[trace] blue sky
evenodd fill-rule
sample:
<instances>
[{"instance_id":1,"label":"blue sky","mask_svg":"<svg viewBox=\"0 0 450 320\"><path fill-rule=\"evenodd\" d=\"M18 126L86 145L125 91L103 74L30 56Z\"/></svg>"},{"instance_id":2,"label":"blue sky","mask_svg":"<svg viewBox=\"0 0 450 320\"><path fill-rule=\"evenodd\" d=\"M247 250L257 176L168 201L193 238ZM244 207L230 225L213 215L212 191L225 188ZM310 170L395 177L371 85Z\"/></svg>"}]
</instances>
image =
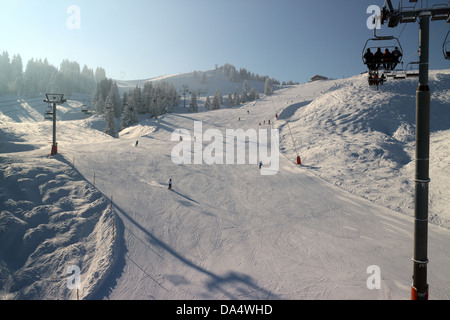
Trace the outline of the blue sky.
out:
<instances>
[{"instance_id":1,"label":"blue sky","mask_svg":"<svg viewBox=\"0 0 450 320\"><path fill-rule=\"evenodd\" d=\"M2 0L0 6L0 51L8 51L10 55L20 54L25 64L31 58L47 58L51 64L58 66L63 59L75 61L94 69L98 66L105 68L108 77L116 79L140 79L195 70L205 70L228 63L261 75L268 75L282 81L292 80L306 83L312 75L319 74L335 78L354 75L365 70L360 58L365 41L374 34L365 26L370 14L366 13L368 5L383 5L383 0L317 0L313 1L299 0L68 0ZM392 30L383 25L382 34L399 36L405 53L410 61L417 60L418 23L406 25L404 32L402 25ZM450 68L450 63L443 59L441 51L443 41L450 27L441 21L432 23L431 68ZM72 4L79 8L80 29L67 28L67 21L74 17L74 12L66 12ZM397 5L399 0L392 0Z\"/></svg>"}]
</instances>

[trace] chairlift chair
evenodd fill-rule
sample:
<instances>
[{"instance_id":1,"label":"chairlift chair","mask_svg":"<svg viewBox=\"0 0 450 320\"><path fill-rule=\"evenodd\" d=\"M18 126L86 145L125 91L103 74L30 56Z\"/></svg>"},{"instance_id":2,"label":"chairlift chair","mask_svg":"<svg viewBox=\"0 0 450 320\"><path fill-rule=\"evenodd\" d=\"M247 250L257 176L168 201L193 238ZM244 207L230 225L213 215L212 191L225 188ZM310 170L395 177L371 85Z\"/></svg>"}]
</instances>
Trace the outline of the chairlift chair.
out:
<instances>
[{"instance_id":1,"label":"chairlift chair","mask_svg":"<svg viewBox=\"0 0 450 320\"><path fill-rule=\"evenodd\" d=\"M450 31L449 31L444 41L443 47L443 51L444 57L445 59L450 60L450 38L449 40L450 35Z\"/></svg>"},{"instance_id":2,"label":"chairlift chair","mask_svg":"<svg viewBox=\"0 0 450 320\"><path fill-rule=\"evenodd\" d=\"M84 100L83 103L81 107L81 111L87 115L95 113L94 112L94 111L92 107L88 101L88 104L84 103L86 102Z\"/></svg>"},{"instance_id":3,"label":"chairlift chair","mask_svg":"<svg viewBox=\"0 0 450 320\"><path fill-rule=\"evenodd\" d=\"M405 71L406 77L419 77L419 70L414 70L412 69L412 65L418 65L421 63L419 62L411 62L409 63L408 63L406 68ZM410 67L409 71L408 68L408 67Z\"/></svg>"},{"instance_id":4,"label":"chairlift chair","mask_svg":"<svg viewBox=\"0 0 450 320\"><path fill-rule=\"evenodd\" d=\"M399 72L395 75L394 79L398 80L401 79L406 79L407 76L406 73L407 72L401 71Z\"/></svg>"},{"instance_id":5,"label":"chairlift chair","mask_svg":"<svg viewBox=\"0 0 450 320\"><path fill-rule=\"evenodd\" d=\"M52 120L53 118L53 107L50 105L49 105L46 110L45 113L44 118L47 120Z\"/></svg>"},{"instance_id":6,"label":"chairlift chair","mask_svg":"<svg viewBox=\"0 0 450 320\"><path fill-rule=\"evenodd\" d=\"M378 70L370 70L368 80L369 86L376 86L378 91L379 86L384 84L385 80L386 82L386 77L383 72L380 77L380 75Z\"/></svg>"},{"instance_id":7,"label":"chairlift chair","mask_svg":"<svg viewBox=\"0 0 450 320\"><path fill-rule=\"evenodd\" d=\"M363 49L362 56L363 63L371 70L375 70L384 69L387 71L393 71L398 64L402 63L403 59L403 50L400 42L397 37L391 36L378 36L374 33L374 37L367 40ZM400 56L398 57L398 61L385 61L383 57L379 60L367 61L365 54L369 48L373 55L379 47L383 54L387 48L391 53L396 49L400 52ZM372 42L377 42L377 45L371 45ZM391 68L387 68L388 65Z\"/></svg>"}]
</instances>

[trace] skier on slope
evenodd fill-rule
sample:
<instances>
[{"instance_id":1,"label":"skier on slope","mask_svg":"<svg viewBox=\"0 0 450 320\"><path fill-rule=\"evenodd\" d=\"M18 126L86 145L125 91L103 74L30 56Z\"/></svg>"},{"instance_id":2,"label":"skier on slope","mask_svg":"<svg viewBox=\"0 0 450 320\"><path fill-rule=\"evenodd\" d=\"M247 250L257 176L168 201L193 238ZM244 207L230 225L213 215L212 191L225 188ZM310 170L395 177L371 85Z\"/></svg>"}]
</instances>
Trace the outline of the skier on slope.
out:
<instances>
[{"instance_id":1,"label":"skier on slope","mask_svg":"<svg viewBox=\"0 0 450 320\"><path fill-rule=\"evenodd\" d=\"M169 185L168 189L171 190L172 188L172 180L170 177L169 181Z\"/></svg>"},{"instance_id":2,"label":"skier on slope","mask_svg":"<svg viewBox=\"0 0 450 320\"><path fill-rule=\"evenodd\" d=\"M259 169L261 169L263 164L263 163L261 160L259 164Z\"/></svg>"}]
</instances>

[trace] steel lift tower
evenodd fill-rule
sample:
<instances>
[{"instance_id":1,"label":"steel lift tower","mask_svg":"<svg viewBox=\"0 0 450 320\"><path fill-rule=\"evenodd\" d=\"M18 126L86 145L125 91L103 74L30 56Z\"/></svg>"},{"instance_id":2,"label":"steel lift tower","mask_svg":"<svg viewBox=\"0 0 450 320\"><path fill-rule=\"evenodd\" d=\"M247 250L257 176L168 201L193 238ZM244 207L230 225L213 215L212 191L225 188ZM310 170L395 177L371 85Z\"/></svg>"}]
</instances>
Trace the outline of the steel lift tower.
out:
<instances>
[{"instance_id":1,"label":"steel lift tower","mask_svg":"<svg viewBox=\"0 0 450 320\"><path fill-rule=\"evenodd\" d=\"M398 24L419 22L420 26L419 37L419 83L416 96L416 162L415 185L415 212L414 235L413 276L413 283L411 289L411 300L428 300L427 265L429 261L427 252L428 242L428 223L429 185L430 181L429 172L430 134L430 89L428 84L429 72L429 52L430 30L430 21L445 20L450 24L450 3L436 4L429 8L427 0L425 9L422 2L421 9L411 8L404 8L401 0L398 9L394 9L391 0L386 0L386 4L383 8L381 14L381 24L388 23L388 27L395 28ZM417 0L409 0L409 2L417 4Z\"/></svg>"},{"instance_id":2,"label":"steel lift tower","mask_svg":"<svg viewBox=\"0 0 450 320\"><path fill-rule=\"evenodd\" d=\"M66 102L66 101L63 94L46 94L46 100L43 101L47 103L50 105L52 105L53 109L52 115L53 117L53 137L51 154L52 156L57 154L58 153L57 149L56 134L56 107L58 104L62 104Z\"/></svg>"}]
</instances>

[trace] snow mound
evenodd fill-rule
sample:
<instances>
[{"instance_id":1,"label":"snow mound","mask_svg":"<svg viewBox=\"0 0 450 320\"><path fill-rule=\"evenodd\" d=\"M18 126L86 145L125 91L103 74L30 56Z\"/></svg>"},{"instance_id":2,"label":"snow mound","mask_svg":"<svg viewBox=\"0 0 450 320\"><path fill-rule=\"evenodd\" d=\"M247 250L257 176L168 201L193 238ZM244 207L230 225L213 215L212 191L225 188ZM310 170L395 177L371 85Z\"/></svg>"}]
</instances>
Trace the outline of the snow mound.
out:
<instances>
[{"instance_id":1,"label":"snow mound","mask_svg":"<svg viewBox=\"0 0 450 320\"><path fill-rule=\"evenodd\" d=\"M367 85L367 75L361 75L341 80L319 97L313 100L302 103L293 103L282 112L277 124L282 131L282 147L290 152L295 149L285 119L289 121L301 155L305 163L314 168L313 173L350 192L389 208L410 215L414 212L414 184L415 114L417 79L390 80L378 90ZM450 70L430 71L431 105L431 173L432 184L431 189L430 220L435 223L450 228L450 214L446 205L448 197L443 197L436 194L443 186L448 185L444 181L449 179L449 162L443 160L448 159L449 143L445 142L450 132L450 90Z\"/></svg>"},{"instance_id":2,"label":"snow mound","mask_svg":"<svg viewBox=\"0 0 450 320\"><path fill-rule=\"evenodd\" d=\"M0 220L0 299L77 299L76 291L68 288L67 281L71 275L67 273L70 266L80 267L81 288L77 296L82 299L92 294L107 275L113 261L112 257L114 245L113 236L113 216L108 206L108 202L102 194L83 179L81 175L59 156L54 159L46 159L23 161L2 158L0 182L0 202L2 202Z\"/></svg>"},{"instance_id":3,"label":"snow mound","mask_svg":"<svg viewBox=\"0 0 450 320\"><path fill-rule=\"evenodd\" d=\"M123 139L134 139L149 135L155 131L157 127L153 126L151 126L140 124L139 124L123 129L119 134L120 138Z\"/></svg>"}]
</instances>

